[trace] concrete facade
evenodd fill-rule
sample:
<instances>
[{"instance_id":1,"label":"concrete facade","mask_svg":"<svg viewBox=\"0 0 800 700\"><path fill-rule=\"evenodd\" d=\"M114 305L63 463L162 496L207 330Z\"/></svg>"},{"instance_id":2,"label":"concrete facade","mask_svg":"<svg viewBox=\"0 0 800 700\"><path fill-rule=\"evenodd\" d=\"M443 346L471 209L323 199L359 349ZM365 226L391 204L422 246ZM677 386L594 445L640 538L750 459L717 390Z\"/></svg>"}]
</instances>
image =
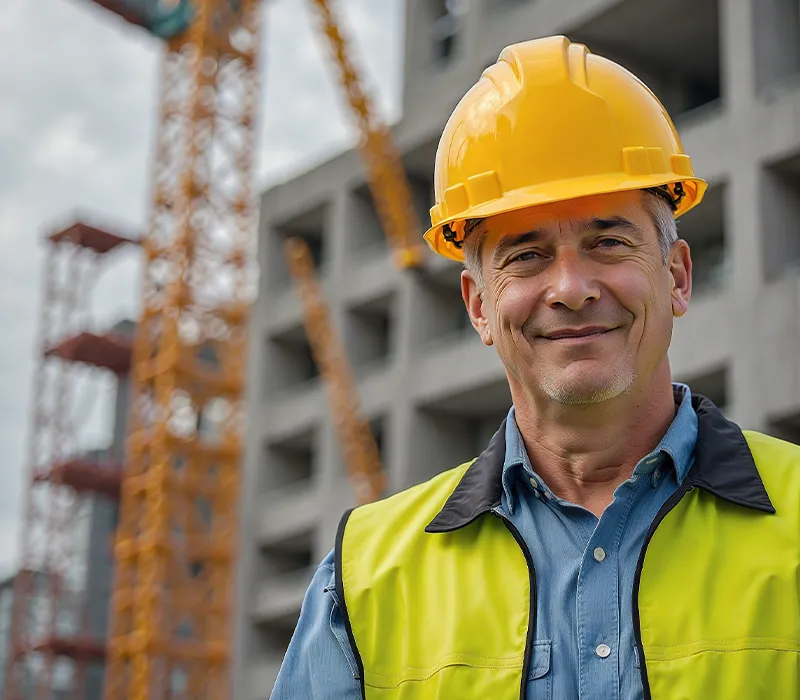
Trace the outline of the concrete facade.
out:
<instances>
[{"instance_id":1,"label":"concrete facade","mask_svg":"<svg viewBox=\"0 0 800 700\"><path fill-rule=\"evenodd\" d=\"M698 173L711 183L705 203L680 221L679 232L693 247L695 290L688 316L677 322L671 353L674 376L711 397L742 425L800 441L800 7L796 0L674 0L667 8L657 0L407 0L403 121L394 129L424 222L431 202L433 159L441 129L457 101L506 44L561 32L626 65L649 84L670 110ZM378 436L392 491L402 489L477 454L510 406L503 370L493 350L483 347L469 326L458 291L459 266L432 256L422 273L402 273L392 267L356 152L347 152L262 195L259 248L260 296L254 310L250 365L249 430L243 495L235 679L236 700L265 700L269 695L314 566L332 546L340 514L354 502L303 329L300 302L291 290L281 245L286 235L302 235L314 248L319 273L336 323L347 344L363 407Z\"/></svg>"}]
</instances>

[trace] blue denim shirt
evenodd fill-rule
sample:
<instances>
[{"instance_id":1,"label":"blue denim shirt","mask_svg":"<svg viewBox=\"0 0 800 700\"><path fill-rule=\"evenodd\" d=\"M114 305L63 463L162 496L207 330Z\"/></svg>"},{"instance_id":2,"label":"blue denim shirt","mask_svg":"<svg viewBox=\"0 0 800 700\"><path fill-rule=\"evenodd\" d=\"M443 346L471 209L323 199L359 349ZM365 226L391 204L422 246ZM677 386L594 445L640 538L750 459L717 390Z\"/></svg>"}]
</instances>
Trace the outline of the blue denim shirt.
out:
<instances>
[{"instance_id":1,"label":"blue denim shirt","mask_svg":"<svg viewBox=\"0 0 800 700\"><path fill-rule=\"evenodd\" d=\"M656 449L639 461L630 479L621 484L600 519L584 508L557 498L531 466L511 408L506 426L506 452L503 470L503 496L498 512L513 521L533 554L537 577L537 620L527 700L559 698L642 700L643 694L635 648L632 615L633 576L646 533L659 508L677 488L691 467L697 435L697 420L687 385L673 384L678 409L676 417ZM319 566L306 593L299 620L271 696L272 700L361 700L354 656L347 638L334 587L334 555L331 551Z\"/></svg>"}]
</instances>

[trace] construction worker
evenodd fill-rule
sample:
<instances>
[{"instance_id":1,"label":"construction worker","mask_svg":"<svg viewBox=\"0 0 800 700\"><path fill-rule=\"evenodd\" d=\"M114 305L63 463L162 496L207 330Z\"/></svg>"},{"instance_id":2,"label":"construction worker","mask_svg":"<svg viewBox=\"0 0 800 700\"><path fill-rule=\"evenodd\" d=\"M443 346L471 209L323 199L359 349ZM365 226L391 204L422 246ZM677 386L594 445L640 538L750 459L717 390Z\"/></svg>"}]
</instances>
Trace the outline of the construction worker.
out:
<instances>
[{"instance_id":1,"label":"construction worker","mask_svg":"<svg viewBox=\"0 0 800 700\"><path fill-rule=\"evenodd\" d=\"M800 698L800 447L754 432L744 432L707 399L672 381L667 355L674 319L685 315L692 290L690 247L677 237L675 219L700 203L707 185L696 176L668 114L646 86L626 70L559 36L509 46L462 99L445 127L435 162L435 202L426 239L435 252L465 263L461 289L473 325L485 345L495 348L506 369L514 407L478 459L460 466L429 465L438 477L384 500L357 508L344 515L333 550L313 578L272 696L275 700L464 700L757 699Z\"/></svg>"}]
</instances>

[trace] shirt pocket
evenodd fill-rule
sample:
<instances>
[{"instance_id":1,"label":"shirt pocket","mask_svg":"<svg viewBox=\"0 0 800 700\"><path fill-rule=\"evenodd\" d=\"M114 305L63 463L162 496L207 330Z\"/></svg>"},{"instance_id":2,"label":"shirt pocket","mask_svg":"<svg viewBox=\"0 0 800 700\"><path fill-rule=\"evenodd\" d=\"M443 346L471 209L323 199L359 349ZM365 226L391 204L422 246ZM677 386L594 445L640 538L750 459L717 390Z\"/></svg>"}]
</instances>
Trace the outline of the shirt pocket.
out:
<instances>
[{"instance_id":1,"label":"shirt pocket","mask_svg":"<svg viewBox=\"0 0 800 700\"><path fill-rule=\"evenodd\" d=\"M552 644L551 640L534 641L531 657L527 685L526 700L551 700L552 694L551 651Z\"/></svg>"}]
</instances>

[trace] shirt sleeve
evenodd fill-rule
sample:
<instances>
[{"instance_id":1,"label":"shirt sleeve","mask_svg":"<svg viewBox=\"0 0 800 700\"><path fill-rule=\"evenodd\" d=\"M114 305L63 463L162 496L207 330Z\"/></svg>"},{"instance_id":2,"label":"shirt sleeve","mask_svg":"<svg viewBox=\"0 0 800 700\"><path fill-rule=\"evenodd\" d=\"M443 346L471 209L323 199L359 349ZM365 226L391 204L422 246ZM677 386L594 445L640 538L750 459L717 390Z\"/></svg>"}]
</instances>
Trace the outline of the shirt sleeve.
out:
<instances>
[{"instance_id":1,"label":"shirt sleeve","mask_svg":"<svg viewBox=\"0 0 800 700\"><path fill-rule=\"evenodd\" d=\"M359 677L354 655L347 636L335 588L334 554L333 549L320 564L305 594L299 619L284 659L271 695L271 700L362 700Z\"/></svg>"}]
</instances>

